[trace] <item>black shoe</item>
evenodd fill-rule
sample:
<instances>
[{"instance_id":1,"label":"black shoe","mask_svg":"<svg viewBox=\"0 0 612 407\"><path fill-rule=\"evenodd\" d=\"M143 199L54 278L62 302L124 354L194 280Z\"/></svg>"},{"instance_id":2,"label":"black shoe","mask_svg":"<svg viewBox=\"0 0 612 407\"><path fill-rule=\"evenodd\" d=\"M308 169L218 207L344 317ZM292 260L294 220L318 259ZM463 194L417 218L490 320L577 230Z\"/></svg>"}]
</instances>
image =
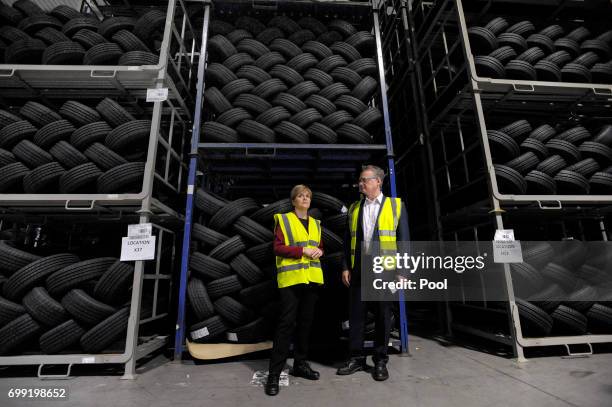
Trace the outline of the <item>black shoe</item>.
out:
<instances>
[{"instance_id":1,"label":"black shoe","mask_svg":"<svg viewBox=\"0 0 612 407\"><path fill-rule=\"evenodd\" d=\"M279 388L279 379L280 379L279 375L278 375L270 374L272 375L268 375L268 378L266 383L264 387L265 391L266 394L270 396L274 396L278 394L280 389Z\"/></svg>"},{"instance_id":2,"label":"black shoe","mask_svg":"<svg viewBox=\"0 0 612 407\"><path fill-rule=\"evenodd\" d=\"M389 378L389 374L385 362L376 362L375 365L374 369L372 373L374 380L379 381L384 381L388 379Z\"/></svg>"},{"instance_id":3,"label":"black shoe","mask_svg":"<svg viewBox=\"0 0 612 407\"><path fill-rule=\"evenodd\" d=\"M305 361L301 361L294 364L291 373L293 376L300 377L310 380L319 380L320 375L319 372L313 370L309 364Z\"/></svg>"},{"instance_id":4,"label":"black shoe","mask_svg":"<svg viewBox=\"0 0 612 407\"><path fill-rule=\"evenodd\" d=\"M337 375L349 375L365 369L365 358L351 358L342 366L337 370Z\"/></svg>"}]
</instances>

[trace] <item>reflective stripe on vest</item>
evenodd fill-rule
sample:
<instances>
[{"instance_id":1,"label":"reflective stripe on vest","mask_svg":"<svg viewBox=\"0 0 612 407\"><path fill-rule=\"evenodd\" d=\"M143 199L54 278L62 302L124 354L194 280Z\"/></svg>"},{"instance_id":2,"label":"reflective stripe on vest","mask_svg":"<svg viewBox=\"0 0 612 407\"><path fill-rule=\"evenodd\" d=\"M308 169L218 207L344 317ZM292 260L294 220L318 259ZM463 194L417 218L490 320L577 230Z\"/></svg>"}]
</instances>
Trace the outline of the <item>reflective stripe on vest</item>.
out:
<instances>
[{"instance_id":1,"label":"reflective stripe on vest","mask_svg":"<svg viewBox=\"0 0 612 407\"><path fill-rule=\"evenodd\" d=\"M316 283L323 284L323 275L320 261L310 259L304 256L300 259L292 258L288 258L276 256L277 276L278 287L280 288L303 283ZM294 212L274 215L275 224L281 228L285 239L285 245L290 246L296 246L306 248L318 248L321 237L321 232L320 221L310 217L308 223L308 231L306 231L303 225Z\"/></svg>"},{"instance_id":2,"label":"reflective stripe on vest","mask_svg":"<svg viewBox=\"0 0 612 407\"><path fill-rule=\"evenodd\" d=\"M398 198L385 197L378 218L378 237L380 244L379 254L384 255L393 255L397 252L396 231L399 223L399 219L401 212L401 200ZM355 268L355 257L357 241L357 234L359 218L359 212L363 201L357 201L351 205L349 210L351 245L351 267Z\"/></svg>"}]
</instances>

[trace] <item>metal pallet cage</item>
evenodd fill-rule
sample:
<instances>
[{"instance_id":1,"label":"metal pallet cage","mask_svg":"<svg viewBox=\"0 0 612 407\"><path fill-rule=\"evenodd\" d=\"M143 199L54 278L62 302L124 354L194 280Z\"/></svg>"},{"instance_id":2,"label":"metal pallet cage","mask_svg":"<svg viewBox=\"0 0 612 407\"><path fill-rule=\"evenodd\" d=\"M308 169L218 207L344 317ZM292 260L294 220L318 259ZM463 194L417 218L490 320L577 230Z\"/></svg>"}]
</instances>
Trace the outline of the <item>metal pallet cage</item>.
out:
<instances>
[{"instance_id":1,"label":"metal pallet cage","mask_svg":"<svg viewBox=\"0 0 612 407\"><path fill-rule=\"evenodd\" d=\"M270 200L284 197L288 189L297 182L306 182L314 188L348 197L354 196L354 177L363 162L379 162L389 167L391 195L396 196L390 121L386 95L386 82L382 67L380 19L381 4L372 5L367 2L314 1L277 1L271 2L215 1L205 15L203 34L203 45L207 40L208 23L216 17L225 18L246 15L257 17L269 17L275 15L285 15L292 18L308 16L324 19L340 18L351 22L362 29L373 30L377 43L377 61L379 68L380 93L372 100L383 112L384 126L375 138L375 144L303 144L281 143L215 143L201 142L200 126L207 114L206 110L202 111L204 83L204 61L200 61L192 146L193 157L190 166L183 247L177 328L175 343L175 358L180 360L184 348L187 274L193 212L193 196L197 183L214 191L226 193L230 197L250 196ZM403 306L400 306L401 318L401 350L407 351L407 331ZM202 171L203 179L196 183L196 171Z\"/></svg>"}]
</instances>

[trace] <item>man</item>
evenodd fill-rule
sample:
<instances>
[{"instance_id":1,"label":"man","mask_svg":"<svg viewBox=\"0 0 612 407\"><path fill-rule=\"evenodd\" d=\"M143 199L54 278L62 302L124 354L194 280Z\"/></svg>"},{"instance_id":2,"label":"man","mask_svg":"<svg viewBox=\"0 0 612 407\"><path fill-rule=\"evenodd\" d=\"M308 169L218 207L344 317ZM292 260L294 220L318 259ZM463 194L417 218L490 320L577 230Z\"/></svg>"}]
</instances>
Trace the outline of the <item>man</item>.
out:
<instances>
[{"instance_id":1,"label":"man","mask_svg":"<svg viewBox=\"0 0 612 407\"><path fill-rule=\"evenodd\" d=\"M349 375L365 369L366 361L363 350L364 328L368 302L361 301L361 266L362 244L369 256L373 242L383 243L388 247L395 247L397 241L407 240L409 236L407 216L405 207L399 198L385 197L381 190L385 175L383 169L369 164L361 172L359 180L359 189L364 198L352 204L348 212L349 227L344 239L345 265L341 280L349 288L350 310L349 325L350 359L337 371L337 375ZM372 374L375 381L384 381L390 376L386 367L388 359L387 353L391 324L391 310L392 302L385 301L369 302L373 307L376 316L375 325L375 348L373 357L374 369Z\"/></svg>"}]
</instances>

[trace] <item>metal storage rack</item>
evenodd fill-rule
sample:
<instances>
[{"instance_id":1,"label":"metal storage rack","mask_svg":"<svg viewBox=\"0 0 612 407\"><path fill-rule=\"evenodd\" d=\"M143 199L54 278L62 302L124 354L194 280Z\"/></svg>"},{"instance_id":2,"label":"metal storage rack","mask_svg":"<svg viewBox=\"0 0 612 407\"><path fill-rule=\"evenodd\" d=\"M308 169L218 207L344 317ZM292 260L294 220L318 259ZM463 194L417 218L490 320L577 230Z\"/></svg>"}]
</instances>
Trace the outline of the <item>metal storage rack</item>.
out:
<instances>
[{"instance_id":1,"label":"metal storage rack","mask_svg":"<svg viewBox=\"0 0 612 407\"><path fill-rule=\"evenodd\" d=\"M487 127L491 125L494 114L524 112L527 117L567 115L571 112L609 116L610 85L532 81L484 78L477 75L467 33L468 21L473 25L496 16L495 10L514 1L476 1L446 0L431 2L387 1L388 11L398 18L385 45L390 66L406 67L411 76L399 77L390 84L390 94L393 107L417 122L416 128L399 122L404 148L398 160L399 171L405 175L408 206L414 209L416 197L427 197L428 209L421 214L413 232L423 240L492 240L494 230L514 227L518 234L523 230L520 221L528 215L556 217L556 221L563 224L577 214L587 213L598 222L609 209L610 195L506 195L499 193L487 138ZM505 335L498 335L452 321L452 304L447 303L447 325L449 333L462 331L512 346L518 361L525 361L523 348L554 345L564 345L570 354L569 345L611 342L611 335L587 335L563 337L525 338L522 333L509 268L506 264L507 310L489 309L492 313L507 317L509 326ZM531 7L547 13L531 13L523 19L563 19L566 12L578 13L580 18L593 12L572 1L542 1L534 4L503 8L505 14L525 15L525 7ZM568 233L543 234L531 240L558 239L572 235ZM590 234L591 239L607 240L606 232ZM445 152L451 144L454 148L452 157ZM509 213L522 215L509 218Z\"/></svg>"},{"instance_id":2,"label":"metal storage rack","mask_svg":"<svg viewBox=\"0 0 612 407\"><path fill-rule=\"evenodd\" d=\"M238 143L200 143L200 129L202 118L205 60L199 60L197 92L187 196L182 258L174 355L176 360L182 359L185 340L185 311L187 280L193 211L194 194L197 184L196 175L200 158L206 166L204 178L199 185L212 185L211 178L219 174L217 182L228 176L232 177L231 190L248 189L251 194L264 192L275 197L275 187L285 188L295 184L295 180L310 182L314 188L331 188L319 177L325 173L325 180L333 179L335 183L347 188L353 185L355 173L360 163L377 158L386 161L389 171L391 196L397 196L393 146L383 57L380 16L383 12L381 2L333 1L305 1L214 1L214 11L219 15L239 13L253 14L280 13L290 16L308 15L317 16L336 16L348 20L352 19L373 27L375 37L379 70L380 98L384 121L384 144L338 144ZM408 333L403 294L400 299L400 318L401 352L408 352ZM209 23L213 12L213 6L207 0L202 35L202 49L205 54Z\"/></svg>"},{"instance_id":3,"label":"metal storage rack","mask_svg":"<svg viewBox=\"0 0 612 407\"><path fill-rule=\"evenodd\" d=\"M0 85L3 103L9 104L37 97L51 104L62 98L83 100L100 99L106 96L120 98L130 103L137 112L151 114L151 126L142 190L135 194L46 194L30 195L26 194L0 195L0 221L33 221L62 220L76 224L89 222L152 223L157 242L155 262L136 261L125 349L122 353L106 354L44 355L0 356L0 365L38 365L38 376L45 376L42 370L45 365L67 365L67 376L74 364L123 364L125 368L123 378L134 379L137 360L167 345L169 339L168 335L138 336L141 326L169 317L168 312L157 312L157 306L163 284L168 284L168 294L172 291L176 257L180 243L176 235L182 224L183 217L178 205L165 202L165 198L157 196L158 185L173 194L176 200L181 196L186 180L184 174L187 168L187 135L191 121L192 98L194 87L194 64L200 53L197 34L189 17L204 9L203 3L198 1L171 0L157 3L167 7L167 17L160 52L160 63L156 66L54 66L32 65L0 65ZM85 0L83 5L101 13L111 13L122 8L150 7L152 2ZM147 89L169 88L168 99L145 105ZM144 318L140 317L143 292L152 292L154 307L153 314Z\"/></svg>"}]
</instances>

